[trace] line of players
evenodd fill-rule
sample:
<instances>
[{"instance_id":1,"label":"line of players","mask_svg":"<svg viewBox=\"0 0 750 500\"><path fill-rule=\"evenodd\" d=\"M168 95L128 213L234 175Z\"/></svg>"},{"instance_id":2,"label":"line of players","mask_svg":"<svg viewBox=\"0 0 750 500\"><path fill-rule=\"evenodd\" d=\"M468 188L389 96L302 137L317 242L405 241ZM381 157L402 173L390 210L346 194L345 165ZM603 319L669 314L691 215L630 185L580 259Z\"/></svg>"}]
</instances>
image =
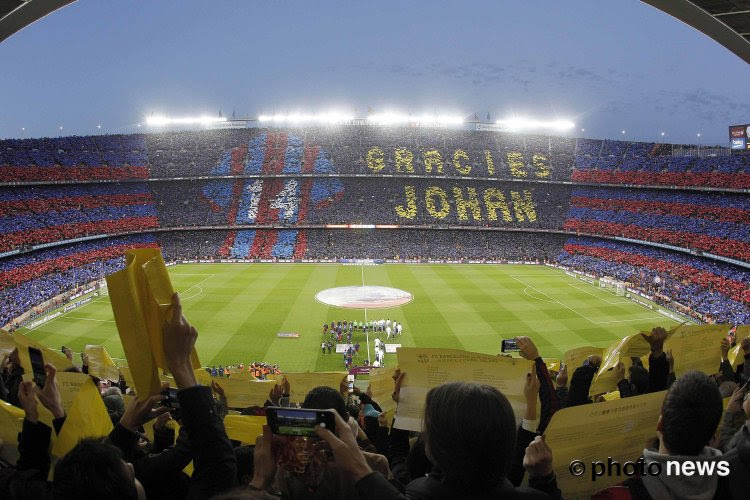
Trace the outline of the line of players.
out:
<instances>
[{"instance_id":1,"label":"line of players","mask_svg":"<svg viewBox=\"0 0 750 500\"><path fill-rule=\"evenodd\" d=\"M355 332L378 333L382 332L386 334L387 339L395 338L403 334L403 325L389 319L371 320L366 322L348 321L331 322L330 327L327 323L323 325L323 340L321 344L322 353L331 354L334 342L341 343L345 341L349 346L343 355L345 367L348 371L353 365L353 357L359 355L360 346L359 342L352 345L352 337ZM385 360L385 345L378 336L375 340L375 359L373 363L373 367L383 367ZM368 365L370 360L365 360L363 365ZM325 340L326 335L330 335L330 340Z\"/></svg>"},{"instance_id":2,"label":"line of players","mask_svg":"<svg viewBox=\"0 0 750 500\"><path fill-rule=\"evenodd\" d=\"M342 342L345 336L350 344L351 342L351 337L354 332L358 331L368 333L385 332L387 340L402 335L403 329L403 325L395 321L388 319L382 319L380 320L373 320L365 322L351 321L345 321L331 322L330 327L326 322L323 326L323 336L330 332L331 340L335 338L338 343Z\"/></svg>"}]
</instances>

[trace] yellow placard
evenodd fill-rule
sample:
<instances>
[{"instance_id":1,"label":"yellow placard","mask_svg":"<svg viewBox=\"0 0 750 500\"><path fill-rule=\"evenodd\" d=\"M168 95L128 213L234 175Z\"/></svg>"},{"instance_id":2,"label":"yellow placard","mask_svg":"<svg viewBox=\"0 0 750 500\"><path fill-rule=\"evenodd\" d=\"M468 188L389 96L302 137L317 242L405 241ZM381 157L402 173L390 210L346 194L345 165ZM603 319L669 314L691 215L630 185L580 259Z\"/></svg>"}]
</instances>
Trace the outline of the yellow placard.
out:
<instances>
[{"instance_id":1,"label":"yellow placard","mask_svg":"<svg viewBox=\"0 0 750 500\"><path fill-rule=\"evenodd\" d=\"M238 380L231 378L213 379L224 391L227 398L227 405L231 408L245 408L253 406L263 406L273 388L277 383L273 381L258 381Z\"/></svg>"},{"instance_id":2,"label":"yellow placard","mask_svg":"<svg viewBox=\"0 0 750 500\"><path fill-rule=\"evenodd\" d=\"M290 383L290 401L295 402L302 402L310 391L315 387L324 386L333 388L339 391L342 379L346 377L347 372L299 372L285 373L284 375Z\"/></svg>"},{"instance_id":3,"label":"yellow placard","mask_svg":"<svg viewBox=\"0 0 750 500\"><path fill-rule=\"evenodd\" d=\"M267 424L266 416L255 416L227 415L224 420L224 424L226 429L227 435L230 439L238 441L248 445L254 445L257 437L263 434L263 425Z\"/></svg>"},{"instance_id":4,"label":"yellow placard","mask_svg":"<svg viewBox=\"0 0 750 500\"><path fill-rule=\"evenodd\" d=\"M16 347L16 343L14 339L14 336L4 329L0 329L0 362L5 354L10 354Z\"/></svg>"},{"instance_id":5,"label":"yellow placard","mask_svg":"<svg viewBox=\"0 0 750 500\"><path fill-rule=\"evenodd\" d=\"M733 368L740 364L744 363L744 352L741 346L742 340L750 336L750 325L742 325L737 327L735 334L736 345L729 351L728 358Z\"/></svg>"},{"instance_id":6,"label":"yellow placard","mask_svg":"<svg viewBox=\"0 0 750 500\"><path fill-rule=\"evenodd\" d=\"M587 346L569 350L563 354L563 361L568 368L569 377L574 372L576 368L580 367L587 358L592 355L603 357L605 349L600 347Z\"/></svg>"},{"instance_id":7,"label":"yellow placard","mask_svg":"<svg viewBox=\"0 0 750 500\"><path fill-rule=\"evenodd\" d=\"M90 376L86 374L74 372L57 372L55 377L57 382L62 404L66 414L70 412L71 408L81 389L85 385L93 382ZM51 427L54 415L38 401L38 406L39 420ZM29 373L23 375L23 381L33 381L33 375Z\"/></svg>"},{"instance_id":8,"label":"yellow placard","mask_svg":"<svg viewBox=\"0 0 750 500\"><path fill-rule=\"evenodd\" d=\"M626 370L632 365L632 361L631 357L641 357L650 353L650 344L645 339L641 333L636 333L614 342L606 349L602 355L602 362L599 370L593 380L589 391L590 395L595 395L610 392L617 390L617 381L614 376L613 369L619 362L622 362Z\"/></svg>"},{"instance_id":9,"label":"yellow placard","mask_svg":"<svg viewBox=\"0 0 750 500\"><path fill-rule=\"evenodd\" d=\"M56 368L58 373L73 366L72 362L62 354L58 352L43 346L24 335L17 333L12 335L18 348L18 352L21 365L24 369L24 373L29 374L33 374L28 348L33 347L39 349L42 353L43 359L45 363L50 363Z\"/></svg>"},{"instance_id":10,"label":"yellow placard","mask_svg":"<svg viewBox=\"0 0 750 500\"><path fill-rule=\"evenodd\" d=\"M534 362L523 359L489 355L458 350L409 348L402 347L398 351L398 366L405 375L402 385L396 414L395 427L406 430L421 431L425 399L427 392L432 388L448 382L464 381L490 385L496 388L508 398L519 420L527 407L523 391L526 375L530 370Z\"/></svg>"},{"instance_id":11,"label":"yellow placard","mask_svg":"<svg viewBox=\"0 0 750 500\"><path fill-rule=\"evenodd\" d=\"M22 430L23 422L25 415L23 410L0 400L0 440L3 444L0 448L0 457L10 463L15 464L18 459L18 435Z\"/></svg>"},{"instance_id":12,"label":"yellow placard","mask_svg":"<svg viewBox=\"0 0 750 500\"><path fill-rule=\"evenodd\" d=\"M548 371L552 371L559 372L561 365L561 361L558 359L543 359L544 362L547 367Z\"/></svg>"},{"instance_id":13,"label":"yellow placard","mask_svg":"<svg viewBox=\"0 0 750 500\"><path fill-rule=\"evenodd\" d=\"M86 345L84 351L88 356L89 374L102 379L118 382L119 378L119 373L118 368L104 347L100 345Z\"/></svg>"},{"instance_id":14,"label":"yellow placard","mask_svg":"<svg viewBox=\"0 0 750 500\"><path fill-rule=\"evenodd\" d=\"M636 461L641 455L649 440L656 436L656 428L666 390L661 392L561 409L554 414L545 433L545 441L554 454L554 471L564 498L590 498L591 494L628 479L628 477L605 474L592 482L592 462L602 461L606 464L609 456L621 464L627 461ZM570 470L572 461L581 461L585 469L581 476L574 476Z\"/></svg>"},{"instance_id":15,"label":"yellow placard","mask_svg":"<svg viewBox=\"0 0 750 500\"><path fill-rule=\"evenodd\" d=\"M691 370L697 370L710 375L719 371L721 360L721 339L725 338L731 326L729 325L712 324L710 325L680 325L673 329L670 336L664 345L664 352L671 350L674 358L674 370L677 377Z\"/></svg>"},{"instance_id":16,"label":"yellow placard","mask_svg":"<svg viewBox=\"0 0 750 500\"><path fill-rule=\"evenodd\" d=\"M393 401L392 396L394 389L394 385L393 374L396 368L391 367L387 368L380 368L372 369L369 375L369 383L372 394L372 399L380 405L384 412L390 412L396 408L396 403Z\"/></svg>"},{"instance_id":17,"label":"yellow placard","mask_svg":"<svg viewBox=\"0 0 750 500\"><path fill-rule=\"evenodd\" d=\"M72 449L82 438L107 436L113 429L112 422L98 390L89 377L88 382L81 385L78 393L69 410L64 424L52 449L52 455L62 457Z\"/></svg>"},{"instance_id":18,"label":"yellow placard","mask_svg":"<svg viewBox=\"0 0 750 500\"><path fill-rule=\"evenodd\" d=\"M134 388L133 383L133 377L129 367L127 366L122 366L118 367L119 374L121 374L125 381L128 387Z\"/></svg>"},{"instance_id":19,"label":"yellow placard","mask_svg":"<svg viewBox=\"0 0 750 500\"><path fill-rule=\"evenodd\" d=\"M160 250L156 248L143 248L124 252L127 260L125 269L107 276L109 295L118 331L133 379L132 382L138 394L151 396L161 391L157 368L167 368L163 350L162 328L171 314L171 298L174 292ZM200 368L197 353L193 350L191 361L195 369Z\"/></svg>"}]
</instances>

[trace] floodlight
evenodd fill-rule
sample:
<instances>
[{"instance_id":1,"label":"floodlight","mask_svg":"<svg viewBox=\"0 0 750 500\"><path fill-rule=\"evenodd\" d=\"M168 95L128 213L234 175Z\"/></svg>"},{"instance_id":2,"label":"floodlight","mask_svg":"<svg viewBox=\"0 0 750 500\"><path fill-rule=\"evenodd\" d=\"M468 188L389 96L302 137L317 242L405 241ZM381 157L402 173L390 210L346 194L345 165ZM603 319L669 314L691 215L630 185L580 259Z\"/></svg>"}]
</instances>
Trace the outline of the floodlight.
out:
<instances>
[{"instance_id":1,"label":"floodlight","mask_svg":"<svg viewBox=\"0 0 750 500\"><path fill-rule=\"evenodd\" d=\"M328 112L313 114L293 113L287 114L259 115L258 122L287 123L299 124L302 123L317 123L328 124L345 123L355 119L351 114L332 111Z\"/></svg>"},{"instance_id":2,"label":"floodlight","mask_svg":"<svg viewBox=\"0 0 750 500\"><path fill-rule=\"evenodd\" d=\"M503 126L511 131L520 131L538 129L549 129L557 131L566 131L576 126L572 121L562 119L558 120L548 121L539 120L522 117L510 117L510 118L499 120L496 123ZM582 133L585 129L581 129Z\"/></svg>"},{"instance_id":3,"label":"floodlight","mask_svg":"<svg viewBox=\"0 0 750 500\"><path fill-rule=\"evenodd\" d=\"M387 126L408 123L417 123L427 125L457 125L463 123L463 119L460 115L438 114L433 114L411 115L397 112L387 111L387 112L372 114L367 117L367 121L375 125Z\"/></svg>"},{"instance_id":4,"label":"floodlight","mask_svg":"<svg viewBox=\"0 0 750 500\"><path fill-rule=\"evenodd\" d=\"M150 126L182 125L200 124L205 125L218 122L225 122L228 120L224 117L212 117L203 115L194 117L170 118L162 115L158 115L154 116L146 117L146 124Z\"/></svg>"}]
</instances>

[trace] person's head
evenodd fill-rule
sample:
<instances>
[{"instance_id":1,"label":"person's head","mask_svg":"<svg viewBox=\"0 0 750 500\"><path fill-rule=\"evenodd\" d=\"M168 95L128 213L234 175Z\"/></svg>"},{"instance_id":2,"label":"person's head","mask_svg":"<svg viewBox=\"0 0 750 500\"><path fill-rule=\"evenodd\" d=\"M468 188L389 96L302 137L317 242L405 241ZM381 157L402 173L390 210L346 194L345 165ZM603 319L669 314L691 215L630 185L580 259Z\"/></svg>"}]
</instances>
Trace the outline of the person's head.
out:
<instances>
[{"instance_id":1,"label":"person's head","mask_svg":"<svg viewBox=\"0 0 750 500\"><path fill-rule=\"evenodd\" d=\"M660 443L660 451L673 455L698 455L707 444L714 434L721 418L723 410L722 398L716 385L709 377L699 371L691 371L684 374L673 383L666 395L662 407L661 415L657 427Z\"/></svg>"},{"instance_id":2,"label":"person's head","mask_svg":"<svg viewBox=\"0 0 750 500\"><path fill-rule=\"evenodd\" d=\"M648 392L649 384L649 374L647 370L641 366L635 365L630 367L630 377L629 375L630 382L635 390L635 394L644 394Z\"/></svg>"},{"instance_id":3,"label":"person's head","mask_svg":"<svg viewBox=\"0 0 750 500\"><path fill-rule=\"evenodd\" d=\"M505 477L513 457L516 435L516 422L514 413L506 397L496 389L490 386L473 383L453 382L430 389L426 397L424 420L424 435L427 458L445 474L446 481L468 489L473 492L489 491Z\"/></svg>"},{"instance_id":4,"label":"person's head","mask_svg":"<svg viewBox=\"0 0 750 500\"><path fill-rule=\"evenodd\" d=\"M54 499L69 499L74 498L81 500L106 498L108 500L132 500L145 498L145 493L135 477L133 471L132 466L124 461L118 448L101 440L89 438L82 440L56 464L54 471L53 494Z\"/></svg>"},{"instance_id":5,"label":"person's head","mask_svg":"<svg viewBox=\"0 0 750 500\"><path fill-rule=\"evenodd\" d=\"M308 409L335 409L344 421L348 421L349 416L345 401L339 392L331 387L321 386L312 389L306 396L301 407Z\"/></svg>"}]
</instances>

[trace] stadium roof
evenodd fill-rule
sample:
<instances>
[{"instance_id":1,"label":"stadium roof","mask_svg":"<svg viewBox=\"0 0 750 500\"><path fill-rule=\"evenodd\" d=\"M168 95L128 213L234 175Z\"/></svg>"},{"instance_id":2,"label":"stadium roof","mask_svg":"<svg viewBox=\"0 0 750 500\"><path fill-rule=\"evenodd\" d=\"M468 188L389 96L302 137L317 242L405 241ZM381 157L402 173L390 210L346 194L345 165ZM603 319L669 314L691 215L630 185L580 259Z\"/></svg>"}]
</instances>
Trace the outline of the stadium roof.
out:
<instances>
[{"instance_id":1,"label":"stadium roof","mask_svg":"<svg viewBox=\"0 0 750 500\"><path fill-rule=\"evenodd\" d=\"M644 2L680 20L710 37L750 64L750 0L641 0ZM4 40L23 28L52 12L76 0L0 0L0 43Z\"/></svg>"},{"instance_id":2,"label":"stadium roof","mask_svg":"<svg viewBox=\"0 0 750 500\"><path fill-rule=\"evenodd\" d=\"M680 20L710 37L734 53L750 65L750 0L642 0L642 1L667 13Z\"/></svg>"},{"instance_id":3,"label":"stadium roof","mask_svg":"<svg viewBox=\"0 0 750 500\"><path fill-rule=\"evenodd\" d=\"M0 0L0 43L4 40L23 28L52 12L66 5L71 3L76 0Z\"/></svg>"}]
</instances>

